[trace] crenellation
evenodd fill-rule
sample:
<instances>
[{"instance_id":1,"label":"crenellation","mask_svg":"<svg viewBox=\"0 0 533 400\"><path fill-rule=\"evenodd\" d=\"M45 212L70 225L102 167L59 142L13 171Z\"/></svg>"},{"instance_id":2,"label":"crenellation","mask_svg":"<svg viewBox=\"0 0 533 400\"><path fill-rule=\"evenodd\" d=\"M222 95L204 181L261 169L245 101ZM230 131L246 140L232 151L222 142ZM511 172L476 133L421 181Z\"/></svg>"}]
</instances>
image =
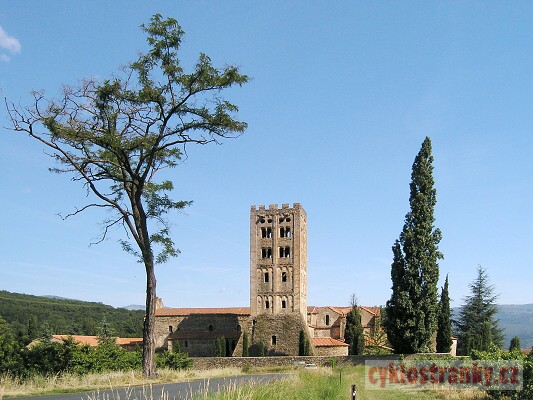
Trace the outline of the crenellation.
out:
<instances>
[{"instance_id":1,"label":"crenellation","mask_svg":"<svg viewBox=\"0 0 533 400\"><path fill-rule=\"evenodd\" d=\"M269 206L269 210L277 210L278 208L278 204L270 204Z\"/></svg>"}]
</instances>

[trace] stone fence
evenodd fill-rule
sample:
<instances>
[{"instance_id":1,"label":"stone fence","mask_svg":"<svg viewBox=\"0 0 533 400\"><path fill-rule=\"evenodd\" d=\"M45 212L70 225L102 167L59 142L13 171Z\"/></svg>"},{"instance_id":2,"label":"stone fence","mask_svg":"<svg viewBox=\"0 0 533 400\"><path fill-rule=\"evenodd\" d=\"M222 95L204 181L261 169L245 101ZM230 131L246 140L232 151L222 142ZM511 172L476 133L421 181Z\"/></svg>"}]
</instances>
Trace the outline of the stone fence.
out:
<instances>
[{"instance_id":1,"label":"stone fence","mask_svg":"<svg viewBox=\"0 0 533 400\"><path fill-rule=\"evenodd\" d=\"M395 360L400 359L399 355L390 354L386 355L359 355L330 357L322 356L285 356L263 357L193 357L193 369L202 370L217 368L233 367L240 368L247 366L252 367L292 366L300 364L315 364L318 366L331 366L332 360L336 360L336 365L341 366L364 365L366 360Z\"/></svg>"}]
</instances>

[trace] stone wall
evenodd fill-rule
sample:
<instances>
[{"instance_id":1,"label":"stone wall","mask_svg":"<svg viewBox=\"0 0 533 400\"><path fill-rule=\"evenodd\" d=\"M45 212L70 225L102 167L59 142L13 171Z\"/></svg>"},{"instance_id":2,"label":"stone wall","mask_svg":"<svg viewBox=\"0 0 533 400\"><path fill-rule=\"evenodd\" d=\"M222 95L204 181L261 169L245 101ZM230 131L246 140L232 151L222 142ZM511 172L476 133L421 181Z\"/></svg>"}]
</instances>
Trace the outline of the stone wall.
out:
<instances>
[{"instance_id":1,"label":"stone wall","mask_svg":"<svg viewBox=\"0 0 533 400\"><path fill-rule=\"evenodd\" d=\"M343 366L364 365L366 360L398 360L401 356L391 354L389 355L377 355L328 357L318 356L287 356L265 357L207 357L193 358L193 364L192 368L196 370L205 370L217 368L225 368L230 367L241 368L246 366L257 367L288 366L294 366L298 363L315 364L318 366L331 366L331 362L332 358L336 360L337 366Z\"/></svg>"},{"instance_id":2,"label":"stone wall","mask_svg":"<svg viewBox=\"0 0 533 400\"><path fill-rule=\"evenodd\" d=\"M194 314L183 316L158 316L156 319L155 334L156 338L156 348L159 350L172 350L172 344L177 341L182 351L187 352L192 356L215 356L215 343L217 338L224 337L229 340L230 350L237 349L240 344L240 349L233 354L238 355L242 355L242 333L245 329L249 329L249 317L245 316L228 314Z\"/></svg>"},{"instance_id":3,"label":"stone wall","mask_svg":"<svg viewBox=\"0 0 533 400\"><path fill-rule=\"evenodd\" d=\"M319 356L346 356L348 355L349 347L347 346L341 346L331 347L327 346L329 347L315 347L313 351L314 355Z\"/></svg>"},{"instance_id":4,"label":"stone wall","mask_svg":"<svg viewBox=\"0 0 533 400\"><path fill-rule=\"evenodd\" d=\"M254 318L253 322L251 340L252 349L260 343L265 346L267 355L298 355L299 351L299 343L300 331L307 332L307 326L300 314L284 315L259 315ZM249 354L254 355L254 350Z\"/></svg>"}]
</instances>

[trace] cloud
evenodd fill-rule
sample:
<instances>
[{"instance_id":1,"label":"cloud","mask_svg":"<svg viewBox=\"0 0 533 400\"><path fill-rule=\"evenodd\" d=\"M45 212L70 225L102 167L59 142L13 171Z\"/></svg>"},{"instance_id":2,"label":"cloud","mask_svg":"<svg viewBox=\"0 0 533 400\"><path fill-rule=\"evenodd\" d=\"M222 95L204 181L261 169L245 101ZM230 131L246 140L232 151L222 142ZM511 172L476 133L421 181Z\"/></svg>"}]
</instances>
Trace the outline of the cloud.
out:
<instances>
[{"instance_id":1,"label":"cloud","mask_svg":"<svg viewBox=\"0 0 533 400\"><path fill-rule=\"evenodd\" d=\"M21 46L19 41L15 38L7 34L4 29L0 25L0 47L6 50L12 54L18 54L21 50ZM0 61L9 62L11 58L5 54L0 54Z\"/></svg>"}]
</instances>

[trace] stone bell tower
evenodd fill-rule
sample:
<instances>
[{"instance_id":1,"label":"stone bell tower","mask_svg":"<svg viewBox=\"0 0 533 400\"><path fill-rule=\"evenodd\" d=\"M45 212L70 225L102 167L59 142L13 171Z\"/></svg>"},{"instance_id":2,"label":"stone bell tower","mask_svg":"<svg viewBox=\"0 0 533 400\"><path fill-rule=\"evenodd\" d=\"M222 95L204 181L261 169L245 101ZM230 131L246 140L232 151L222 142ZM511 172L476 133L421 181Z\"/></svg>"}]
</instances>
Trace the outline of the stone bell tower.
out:
<instances>
[{"instance_id":1,"label":"stone bell tower","mask_svg":"<svg viewBox=\"0 0 533 400\"><path fill-rule=\"evenodd\" d=\"M250 297L251 317L262 315L300 315L306 322L307 314L307 218L306 213L299 203L294 203L292 208L286 203L280 208L275 204L270 205L267 209L262 205L257 208L252 205L250 216Z\"/></svg>"}]
</instances>

